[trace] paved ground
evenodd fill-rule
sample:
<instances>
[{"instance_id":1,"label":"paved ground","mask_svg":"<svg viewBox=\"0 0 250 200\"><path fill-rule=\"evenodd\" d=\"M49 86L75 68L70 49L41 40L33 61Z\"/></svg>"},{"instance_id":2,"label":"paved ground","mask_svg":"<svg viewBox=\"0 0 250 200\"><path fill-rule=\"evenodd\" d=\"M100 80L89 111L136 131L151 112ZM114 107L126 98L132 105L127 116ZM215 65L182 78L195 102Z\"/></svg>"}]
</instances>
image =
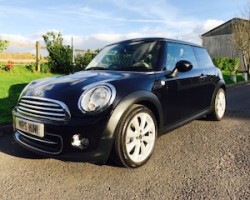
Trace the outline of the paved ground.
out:
<instances>
[{"instance_id":1,"label":"paved ground","mask_svg":"<svg viewBox=\"0 0 250 200\"><path fill-rule=\"evenodd\" d=\"M250 84L234 87L228 89L228 108L226 116L224 120L220 122L216 122L201 120L197 120L191 123L173 131L159 138L153 157L150 160L146 165L138 169L132 170L117 167L110 164L100 166L87 163L81 163L65 162L53 159L48 159L42 158L28 152L17 145L13 140L11 134L5 134L0 137L0 199L121 199L250 199Z\"/></svg>"}]
</instances>

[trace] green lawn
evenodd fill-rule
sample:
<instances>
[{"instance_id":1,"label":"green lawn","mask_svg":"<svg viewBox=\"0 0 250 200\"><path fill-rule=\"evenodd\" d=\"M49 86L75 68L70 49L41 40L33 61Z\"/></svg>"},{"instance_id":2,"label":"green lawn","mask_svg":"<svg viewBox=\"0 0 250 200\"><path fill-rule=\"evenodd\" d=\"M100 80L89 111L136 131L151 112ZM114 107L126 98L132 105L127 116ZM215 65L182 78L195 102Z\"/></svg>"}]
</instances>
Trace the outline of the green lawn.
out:
<instances>
[{"instance_id":1,"label":"green lawn","mask_svg":"<svg viewBox=\"0 0 250 200\"><path fill-rule=\"evenodd\" d=\"M11 123L12 119L12 115L11 112L15 105L22 90L30 81L41 78L51 76L54 74L33 73L27 70L26 67L21 66L17 66L9 72L0 71L0 124L4 124Z\"/></svg>"},{"instance_id":2,"label":"green lawn","mask_svg":"<svg viewBox=\"0 0 250 200\"><path fill-rule=\"evenodd\" d=\"M222 71L224 79L227 85L230 84L234 83L230 78L230 72L228 71ZM237 83L244 81L244 80L241 73L237 73Z\"/></svg>"}]
</instances>

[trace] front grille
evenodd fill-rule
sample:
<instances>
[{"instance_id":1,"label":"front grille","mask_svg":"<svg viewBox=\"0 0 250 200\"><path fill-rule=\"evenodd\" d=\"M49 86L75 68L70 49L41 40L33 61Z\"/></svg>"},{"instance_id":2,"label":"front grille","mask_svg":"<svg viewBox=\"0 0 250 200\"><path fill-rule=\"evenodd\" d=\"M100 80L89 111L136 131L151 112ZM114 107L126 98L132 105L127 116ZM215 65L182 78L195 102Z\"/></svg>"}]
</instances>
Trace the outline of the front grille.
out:
<instances>
[{"instance_id":1,"label":"front grille","mask_svg":"<svg viewBox=\"0 0 250 200\"><path fill-rule=\"evenodd\" d=\"M66 105L63 103L59 101L51 99L46 98L36 97L25 96L20 99L16 108L18 113L24 116L29 117L41 119L46 119L56 121L67 121L70 117L70 113Z\"/></svg>"},{"instance_id":2,"label":"front grille","mask_svg":"<svg viewBox=\"0 0 250 200\"><path fill-rule=\"evenodd\" d=\"M46 134L44 138L40 138L32 135L29 135L23 132L18 130L15 134L15 138L19 143L32 150L38 152L51 155L56 155L61 153L63 148L63 141L61 137L60 136L47 133Z\"/></svg>"}]
</instances>

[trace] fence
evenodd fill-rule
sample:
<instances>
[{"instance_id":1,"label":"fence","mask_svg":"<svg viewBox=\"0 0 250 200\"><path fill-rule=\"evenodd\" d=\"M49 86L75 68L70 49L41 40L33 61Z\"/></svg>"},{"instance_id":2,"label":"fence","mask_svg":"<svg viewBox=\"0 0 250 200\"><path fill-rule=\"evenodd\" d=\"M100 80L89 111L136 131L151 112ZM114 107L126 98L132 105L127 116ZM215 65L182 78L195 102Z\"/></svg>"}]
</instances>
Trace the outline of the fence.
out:
<instances>
[{"instance_id":1,"label":"fence","mask_svg":"<svg viewBox=\"0 0 250 200\"><path fill-rule=\"evenodd\" d=\"M13 48L20 48L25 49L25 52L30 52L35 50L35 53L33 54L30 53L30 54L29 58L16 58L12 56L8 56L0 57L0 64L6 64L10 61L15 65L26 65L34 63L36 63L36 67L40 72L40 64L47 61L46 58L46 57L48 54L47 49L46 51L46 46L41 45L39 41L38 40L35 44L33 43L17 43L11 42L8 47ZM73 54L74 56L78 54L84 55L84 54L89 51L78 49L73 49ZM41 56L41 51L43 51L43 56ZM73 45L73 40L72 42L72 47ZM74 59L73 62L74 64Z\"/></svg>"},{"instance_id":2,"label":"fence","mask_svg":"<svg viewBox=\"0 0 250 200\"><path fill-rule=\"evenodd\" d=\"M41 43L37 41L34 45L34 43L11 43L10 42L9 47L19 47L24 48L28 51L34 50L35 48L35 55L30 54L30 56L28 57L32 57L34 58L16 58L10 55L12 54L10 53L7 59L6 57L0 58L0 64L6 64L10 61L15 65L25 65L33 63L36 63L36 67L39 72L40 70L40 65L42 62L46 62L46 59L42 57L41 59L41 49L44 49L45 51L46 47L45 46L41 46L40 44ZM21 53L20 55L22 55Z\"/></svg>"},{"instance_id":3,"label":"fence","mask_svg":"<svg viewBox=\"0 0 250 200\"><path fill-rule=\"evenodd\" d=\"M0 58L0 64L6 64L11 61L13 64L14 65L24 65L31 64L36 62L36 61L35 57L34 59L6 59Z\"/></svg>"}]
</instances>

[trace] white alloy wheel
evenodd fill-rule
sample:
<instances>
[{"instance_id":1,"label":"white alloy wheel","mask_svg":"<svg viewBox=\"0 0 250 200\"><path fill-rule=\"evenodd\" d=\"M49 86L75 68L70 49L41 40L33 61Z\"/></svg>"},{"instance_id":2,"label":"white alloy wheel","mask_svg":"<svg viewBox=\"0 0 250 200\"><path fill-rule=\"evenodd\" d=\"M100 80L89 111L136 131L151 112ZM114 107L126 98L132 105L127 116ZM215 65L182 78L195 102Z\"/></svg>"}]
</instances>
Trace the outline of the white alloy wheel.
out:
<instances>
[{"instance_id":1,"label":"white alloy wheel","mask_svg":"<svg viewBox=\"0 0 250 200\"><path fill-rule=\"evenodd\" d=\"M215 103L215 111L219 119L221 119L224 115L226 107L226 100L225 93L223 89L220 89L217 94L216 96Z\"/></svg>"},{"instance_id":2,"label":"white alloy wheel","mask_svg":"<svg viewBox=\"0 0 250 200\"><path fill-rule=\"evenodd\" d=\"M154 147L155 142L156 138L156 129L154 121L151 116L147 113L142 112L137 114L131 119L131 120L128 126L125 134L126 140L125 146L127 155L132 162L138 163L142 162L148 158L151 154Z\"/></svg>"},{"instance_id":3,"label":"white alloy wheel","mask_svg":"<svg viewBox=\"0 0 250 200\"><path fill-rule=\"evenodd\" d=\"M213 105L212 106L213 110L211 112L208 116L208 118L212 119L213 120L220 121L223 117L225 113L226 107L226 95L224 89L220 88L216 93L216 95L213 101Z\"/></svg>"},{"instance_id":4,"label":"white alloy wheel","mask_svg":"<svg viewBox=\"0 0 250 200\"><path fill-rule=\"evenodd\" d=\"M158 132L156 120L154 115L151 110L144 106L135 104L128 109L126 113L122 116L117 127L116 132L115 143L114 147L116 157L114 161L119 163L126 167L134 168L139 167L146 163L152 155L157 137L157 132Z\"/></svg>"}]
</instances>

